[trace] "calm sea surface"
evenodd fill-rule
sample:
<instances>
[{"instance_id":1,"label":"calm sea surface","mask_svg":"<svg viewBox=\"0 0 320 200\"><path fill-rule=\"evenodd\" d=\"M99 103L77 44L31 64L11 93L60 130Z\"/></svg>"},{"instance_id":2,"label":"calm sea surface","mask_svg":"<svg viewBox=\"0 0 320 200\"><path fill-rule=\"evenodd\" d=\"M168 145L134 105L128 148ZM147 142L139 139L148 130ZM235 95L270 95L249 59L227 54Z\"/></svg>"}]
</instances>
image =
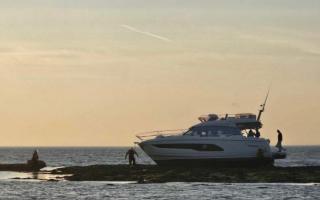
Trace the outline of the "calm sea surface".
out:
<instances>
[{"instance_id":1,"label":"calm sea surface","mask_svg":"<svg viewBox=\"0 0 320 200\"><path fill-rule=\"evenodd\" d=\"M241 184L181 183L153 184L142 185L111 182L48 182L33 180L13 180L10 178L19 177L32 177L32 174L7 172L0 172L0 199L35 199L39 198L62 199L101 199L105 198L124 199L257 199L320 199L320 185L315 183L303 184L249 184L245 183ZM107 147L103 148L37 148L41 159L46 161L49 167L55 167L79 165L104 164L125 164L124 155L127 149L122 147L116 148ZM275 162L277 166L303 166L320 165L320 146L298 147L293 146L287 148L288 155L288 159ZM19 163L24 162L31 157L34 148L0 148L0 163ZM146 155L137 148L139 155L138 162L145 164L155 164Z\"/></svg>"}]
</instances>

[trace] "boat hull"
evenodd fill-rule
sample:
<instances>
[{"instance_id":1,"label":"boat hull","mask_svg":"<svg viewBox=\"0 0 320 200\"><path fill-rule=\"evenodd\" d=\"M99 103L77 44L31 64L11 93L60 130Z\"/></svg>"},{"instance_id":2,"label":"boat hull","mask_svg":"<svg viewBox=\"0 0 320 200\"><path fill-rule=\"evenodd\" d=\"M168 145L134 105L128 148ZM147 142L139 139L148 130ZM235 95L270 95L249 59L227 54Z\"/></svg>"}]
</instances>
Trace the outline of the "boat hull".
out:
<instances>
[{"instance_id":1,"label":"boat hull","mask_svg":"<svg viewBox=\"0 0 320 200\"><path fill-rule=\"evenodd\" d=\"M234 158L228 159L215 159L209 158L211 159L184 159L154 160L159 166L202 166L223 167L246 167L267 166L273 166L274 162L275 161L271 158L255 159L257 158L246 158L238 159Z\"/></svg>"},{"instance_id":2,"label":"boat hull","mask_svg":"<svg viewBox=\"0 0 320 200\"><path fill-rule=\"evenodd\" d=\"M181 137L167 137L165 138L159 138L139 143L139 145L147 155L159 165L164 166L164 165L193 166L206 166L210 165L215 166L245 166L272 165L274 160L267 140L256 138L248 138L241 137L235 138L202 138L186 137L182 139Z\"/></svg>"}]
</instances>

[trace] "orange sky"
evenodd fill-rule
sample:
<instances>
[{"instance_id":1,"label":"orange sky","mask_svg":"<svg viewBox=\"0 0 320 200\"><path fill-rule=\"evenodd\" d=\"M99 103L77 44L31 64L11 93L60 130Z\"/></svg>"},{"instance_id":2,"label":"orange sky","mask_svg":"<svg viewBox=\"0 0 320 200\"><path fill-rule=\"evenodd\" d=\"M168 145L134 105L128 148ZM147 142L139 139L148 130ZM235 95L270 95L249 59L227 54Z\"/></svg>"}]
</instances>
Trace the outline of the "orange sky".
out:
<instances>
[{"instance_id":1,"label":"orange sky","mask_svg":"<svg viewBox=\"0 0 320 200\"><path fill-rule=\"evenodd\" d=\"M320 108L319 104L320 90L320 5L318 1L300 1L296 0L272 1L232 1L228 2L214 1L168 1L154 2L145 0L123 1L90 1L34 0L26 2L5 1L0 9L0 86L1 96L0 103L1 137L0 146L114 146L131 145L135 140L134 135L139 132L162 129L172 129L187 128L196 123L199 115L211 113L225 113L252 112L257 113L259 106L263 101L268 87L272 83L270 98L266 111L263 116L264 127L261 134L275 143L277 127L283 130L286 145L313 145L320 144L320 137L317 126L320 122Z\"/></svg>"}]
</instances>

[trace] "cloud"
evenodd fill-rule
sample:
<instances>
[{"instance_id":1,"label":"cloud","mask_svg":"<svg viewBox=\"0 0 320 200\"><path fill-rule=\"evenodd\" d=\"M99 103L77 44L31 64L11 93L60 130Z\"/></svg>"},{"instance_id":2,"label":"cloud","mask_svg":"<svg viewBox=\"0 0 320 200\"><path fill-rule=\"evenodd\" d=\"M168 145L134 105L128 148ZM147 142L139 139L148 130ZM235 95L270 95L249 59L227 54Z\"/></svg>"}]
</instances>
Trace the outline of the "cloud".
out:
<instances>
[{"instance_id":1,"label":"cloud","mask_svg":"<svg viewBox=\"0 0 320 200\"><path fill-rule=\"evenodd\" d=\"M131 26L124 24L122 25L121 26L121 27L131 31L134 32L142 34L147 36L152 37L165 42L172 42L172 40L166 37L160 35L145 31L140 30Z\"/></svg>"}]
</instances>

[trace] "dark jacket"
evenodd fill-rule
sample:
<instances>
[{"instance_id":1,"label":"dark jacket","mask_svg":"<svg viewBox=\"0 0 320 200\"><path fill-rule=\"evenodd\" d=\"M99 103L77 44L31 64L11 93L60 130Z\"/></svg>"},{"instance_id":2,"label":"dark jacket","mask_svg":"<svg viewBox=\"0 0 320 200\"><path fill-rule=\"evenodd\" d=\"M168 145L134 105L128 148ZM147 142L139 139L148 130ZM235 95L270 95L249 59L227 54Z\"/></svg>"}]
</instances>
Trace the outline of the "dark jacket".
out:
<instances>
[{"instance_id":1,"label":"dark jacket","mask_svg":"<svg viewBox=\"0 0 320 200\"><path fill-rule=\"evenodd\" d=\"M280 130L277 130L278 134L278 141L282 141L283 139L283 138L282 134Z\"/></svg>"},{"instance_id":2,"label":"dark jacket","mask_svg":"<svg viewBox=\"0 0 320 200\"><path fill-rule=\"evenodd\" d=\"M136 154L138 156L137 152L133 149L129 149L126 154L125 158L127 158L128 154L130 159L135 157L133 156Z\"/></svg>"}]
</instances>

